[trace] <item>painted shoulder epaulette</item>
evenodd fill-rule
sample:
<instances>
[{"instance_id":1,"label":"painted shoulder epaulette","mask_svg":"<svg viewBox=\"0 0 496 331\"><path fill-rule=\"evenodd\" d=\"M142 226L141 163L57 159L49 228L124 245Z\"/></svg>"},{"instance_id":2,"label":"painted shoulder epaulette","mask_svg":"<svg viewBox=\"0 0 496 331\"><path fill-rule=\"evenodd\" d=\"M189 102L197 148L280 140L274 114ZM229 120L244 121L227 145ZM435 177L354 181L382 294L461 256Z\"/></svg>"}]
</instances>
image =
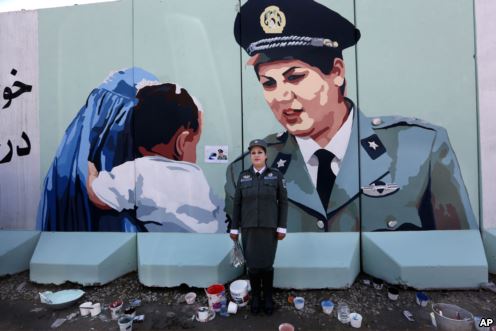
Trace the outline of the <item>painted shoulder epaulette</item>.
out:
<instances>
[{"instance_id":1,"label":"painted shoulder epaulette","mask_svg":"<svg viewBox=\"0 0 496 331\"><path fill-rule=\"evenodd\" d=\"M411 117L395 116L382 116L378 117L371 118L372 129L385 129L398 126L415 126L424 128L430 130L438 131L440 127L421 119Z\"/></svg>"}]
</instances>

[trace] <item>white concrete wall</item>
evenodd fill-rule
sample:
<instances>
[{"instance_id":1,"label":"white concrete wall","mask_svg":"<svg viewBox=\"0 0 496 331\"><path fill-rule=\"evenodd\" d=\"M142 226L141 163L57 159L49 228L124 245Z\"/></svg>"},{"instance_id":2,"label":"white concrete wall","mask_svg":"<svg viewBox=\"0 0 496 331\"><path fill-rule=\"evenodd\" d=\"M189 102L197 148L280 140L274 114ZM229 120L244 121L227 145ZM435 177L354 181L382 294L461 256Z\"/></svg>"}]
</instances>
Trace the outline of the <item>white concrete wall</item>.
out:
<instances>
[{"instance_id":1,"label":"white concrete wall","mask_svg":"<svg viewBox=\"0 0 496 331\"><path fill-rule=\"evenodd\" d=\"M496 228L496 33L496 1L492 0L475 0L477 43L478 87L479 99L480 151L481 173L481 201L483 226L485 229L492 228Z\"/></svg>"}]
</instances>

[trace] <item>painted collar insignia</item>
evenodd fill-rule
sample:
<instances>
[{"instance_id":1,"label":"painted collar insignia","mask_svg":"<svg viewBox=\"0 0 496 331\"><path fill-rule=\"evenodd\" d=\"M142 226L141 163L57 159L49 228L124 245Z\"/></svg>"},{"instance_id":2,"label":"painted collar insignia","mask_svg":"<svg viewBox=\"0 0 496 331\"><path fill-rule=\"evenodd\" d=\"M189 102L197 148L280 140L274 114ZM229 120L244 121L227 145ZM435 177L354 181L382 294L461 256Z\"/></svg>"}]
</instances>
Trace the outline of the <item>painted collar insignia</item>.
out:
<instances>
[{"instance_id":1,"label":"painted collar insignia","mask_svg":"<svg viewBox=\"0 0 496 331\"><path fill-rule=\"evenodd\" d=\"M375 134L374 134L366 138L362 139L361 140L361 144L362 146L370 157L374 160L376 159L386 152L386 150L384 146L377 135Z\"/></svg>"}]
</instances>

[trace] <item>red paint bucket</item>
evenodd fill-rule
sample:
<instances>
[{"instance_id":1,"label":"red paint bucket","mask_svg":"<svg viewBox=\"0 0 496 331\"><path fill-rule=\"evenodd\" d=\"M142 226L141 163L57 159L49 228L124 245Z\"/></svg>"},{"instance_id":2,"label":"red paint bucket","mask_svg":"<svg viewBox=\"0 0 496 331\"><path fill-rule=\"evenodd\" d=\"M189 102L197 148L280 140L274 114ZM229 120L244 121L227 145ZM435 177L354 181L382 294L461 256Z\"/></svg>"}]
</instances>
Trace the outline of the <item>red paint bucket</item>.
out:
<instances>
[{"instance_id":1,"label":"red paint bucket","mask_svg":"<svg viewBox=\"0 0 496 331\"><path fill-rule=\"evenodd\" d=\"M219 312L221 308L222 304L222 302L226 300L225 295L225 287L221 284L213 284L206 289L206 292L208 299L210 309L216 311L214 312Z\"/></svg>"}]
</instances>

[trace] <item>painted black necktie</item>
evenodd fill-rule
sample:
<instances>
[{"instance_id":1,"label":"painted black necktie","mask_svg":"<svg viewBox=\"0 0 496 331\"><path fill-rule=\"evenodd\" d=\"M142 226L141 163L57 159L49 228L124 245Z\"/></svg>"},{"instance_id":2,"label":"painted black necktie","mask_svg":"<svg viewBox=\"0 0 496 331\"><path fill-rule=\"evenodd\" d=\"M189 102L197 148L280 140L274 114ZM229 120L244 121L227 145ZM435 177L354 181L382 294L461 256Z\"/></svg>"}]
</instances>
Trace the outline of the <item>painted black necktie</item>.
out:
<instances>
[{"instance_id":1,"label":"painted black necktie","mask_svg":"<svg viewBox=\"0 0 496 331\"><path fill-rule=\"evenodd\" d=\"M314 153L317 157L319 162L318 166L317 181L317 191L325 210L327 211L327 209L331 193L336 177L331 169L331 162L335 156L332 153L325 149L319 149Z\"/></svg>"}]
</instances>

